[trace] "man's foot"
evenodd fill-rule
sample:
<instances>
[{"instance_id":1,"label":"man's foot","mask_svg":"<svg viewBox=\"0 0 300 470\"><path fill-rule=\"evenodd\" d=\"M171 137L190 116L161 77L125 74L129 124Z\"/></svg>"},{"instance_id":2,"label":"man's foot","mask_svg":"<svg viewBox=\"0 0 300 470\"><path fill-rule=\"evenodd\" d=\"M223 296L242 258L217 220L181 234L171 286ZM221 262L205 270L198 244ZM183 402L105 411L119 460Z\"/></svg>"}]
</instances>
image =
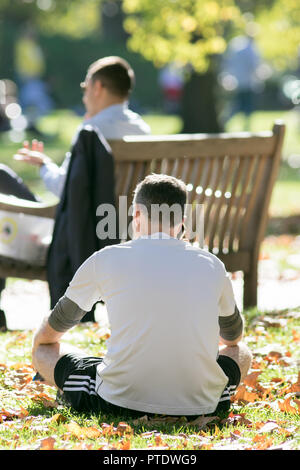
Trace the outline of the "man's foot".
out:
<instances>
[{"instance_id":1,"label":"man's foot","mask_svg":"<svg viewBox=\"0 0 300 470\"><path fill-rule=\"evenodd\" d=\"M7 330L7 325L5 313L3 310L0 310L0 332L6 332Z\"/></svg>"}]
</instances>

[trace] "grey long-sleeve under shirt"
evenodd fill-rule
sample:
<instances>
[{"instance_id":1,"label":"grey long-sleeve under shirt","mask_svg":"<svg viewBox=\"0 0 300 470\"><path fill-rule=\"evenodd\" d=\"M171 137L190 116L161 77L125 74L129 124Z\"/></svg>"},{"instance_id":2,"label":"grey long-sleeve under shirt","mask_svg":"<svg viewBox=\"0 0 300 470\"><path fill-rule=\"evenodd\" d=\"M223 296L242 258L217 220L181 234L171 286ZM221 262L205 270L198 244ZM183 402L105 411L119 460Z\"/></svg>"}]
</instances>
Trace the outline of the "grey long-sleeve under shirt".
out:
<instances>
[{"instance_id":1,"label":"grey long-sleeve under shirt","mask_svg":"<svg viewBox=\"0 0 300 470\"><path fill-rule=\"evenodd\" d=\"M86 313L86 311L82 310L78 305L69 299L64 295L57 303L51 313L49 317L48 321L51 327L55 330L59 332L64 332L68 330L79 323L82 318Z\"/></svg>"}]
</instances>

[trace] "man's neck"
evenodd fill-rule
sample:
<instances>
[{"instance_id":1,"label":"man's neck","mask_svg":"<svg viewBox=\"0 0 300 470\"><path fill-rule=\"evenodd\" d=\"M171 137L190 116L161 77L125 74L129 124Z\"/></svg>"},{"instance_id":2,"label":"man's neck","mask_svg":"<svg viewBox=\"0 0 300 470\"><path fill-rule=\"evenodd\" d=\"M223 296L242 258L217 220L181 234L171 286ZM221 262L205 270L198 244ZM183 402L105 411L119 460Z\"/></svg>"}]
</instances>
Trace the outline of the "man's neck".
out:
<instances>
[{"instance_id":1,"label":"man's neck","mask_svg":"<svg viewBox=\"0 0 300 470\"><path fill-rule=\"evenodd\" d=\"M106 99L105 99L99 103L94 113L91 117L92 117L103 111L108 108L115 105L121 105L125 104L127 100L122 99L115 97L110 97Z\"/></svg>"}]
</instances>

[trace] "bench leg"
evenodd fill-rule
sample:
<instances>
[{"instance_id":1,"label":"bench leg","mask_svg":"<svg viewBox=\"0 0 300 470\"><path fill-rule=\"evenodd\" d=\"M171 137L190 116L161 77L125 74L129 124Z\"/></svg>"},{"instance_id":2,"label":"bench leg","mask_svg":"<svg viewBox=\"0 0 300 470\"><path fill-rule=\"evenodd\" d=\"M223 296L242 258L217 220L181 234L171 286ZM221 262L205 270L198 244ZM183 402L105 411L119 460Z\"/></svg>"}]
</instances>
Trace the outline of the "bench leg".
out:
<instances>
[{"instance_id":1,"label":"bench leg","mask_svg":"<svg viewBox=\"0 0 300 470\"><path fill-rule=\"evenodd\" d=\"M0 332L6 332L7 330L7 325L6 318L5 314L3 310L0 310Z\"/></svg>"},{"instance_id":2,"label":"bench leg","mask_svg":"<svg viewBox=\"0 0 300 470\"><path fill-rule=\"evenodd\" d=\"M256 260L255 262L253 262L252 266L249 272L245 273L244 274L244 287L243 300L244 308L249 308L258 306L257 305L257 299L258 277L258 264Z\"/></svg>"},{"instance_id":3,"label":"bench leg","mask_svg":"<svg viewBox=\"0 0 300 470\"><path fill-rule=\"evenodd\" d=\"M0 331L7 331L7 327L5 314L3 310L0 309ZM0 296L1 298L1 294L5 287L6 281L5 279L1 278L0 279Z\"/></svg>"}]
</instances>

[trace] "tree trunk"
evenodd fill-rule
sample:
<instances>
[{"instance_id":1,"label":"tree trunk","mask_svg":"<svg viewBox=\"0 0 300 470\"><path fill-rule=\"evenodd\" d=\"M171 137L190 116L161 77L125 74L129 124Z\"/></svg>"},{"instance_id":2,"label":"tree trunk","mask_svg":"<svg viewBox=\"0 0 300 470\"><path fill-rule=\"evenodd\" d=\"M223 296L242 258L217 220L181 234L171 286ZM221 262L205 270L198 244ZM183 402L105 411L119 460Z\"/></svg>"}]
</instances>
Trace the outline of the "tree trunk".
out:
<instances>
[{"instance_id":1,"label":"tree trunk","mask_svg":"<svg viewBox=\"0 0 300 470\"><path fill-rule=\"evenodd\" d=\"M221 126L218 120L216 101L216 75L212 67L208 72L201 74L194 71L191 74L189 79L185 84L183 94L181 112L183 120L183 133L214 133L221 132Z\"/></svg>"}]
</instances>

